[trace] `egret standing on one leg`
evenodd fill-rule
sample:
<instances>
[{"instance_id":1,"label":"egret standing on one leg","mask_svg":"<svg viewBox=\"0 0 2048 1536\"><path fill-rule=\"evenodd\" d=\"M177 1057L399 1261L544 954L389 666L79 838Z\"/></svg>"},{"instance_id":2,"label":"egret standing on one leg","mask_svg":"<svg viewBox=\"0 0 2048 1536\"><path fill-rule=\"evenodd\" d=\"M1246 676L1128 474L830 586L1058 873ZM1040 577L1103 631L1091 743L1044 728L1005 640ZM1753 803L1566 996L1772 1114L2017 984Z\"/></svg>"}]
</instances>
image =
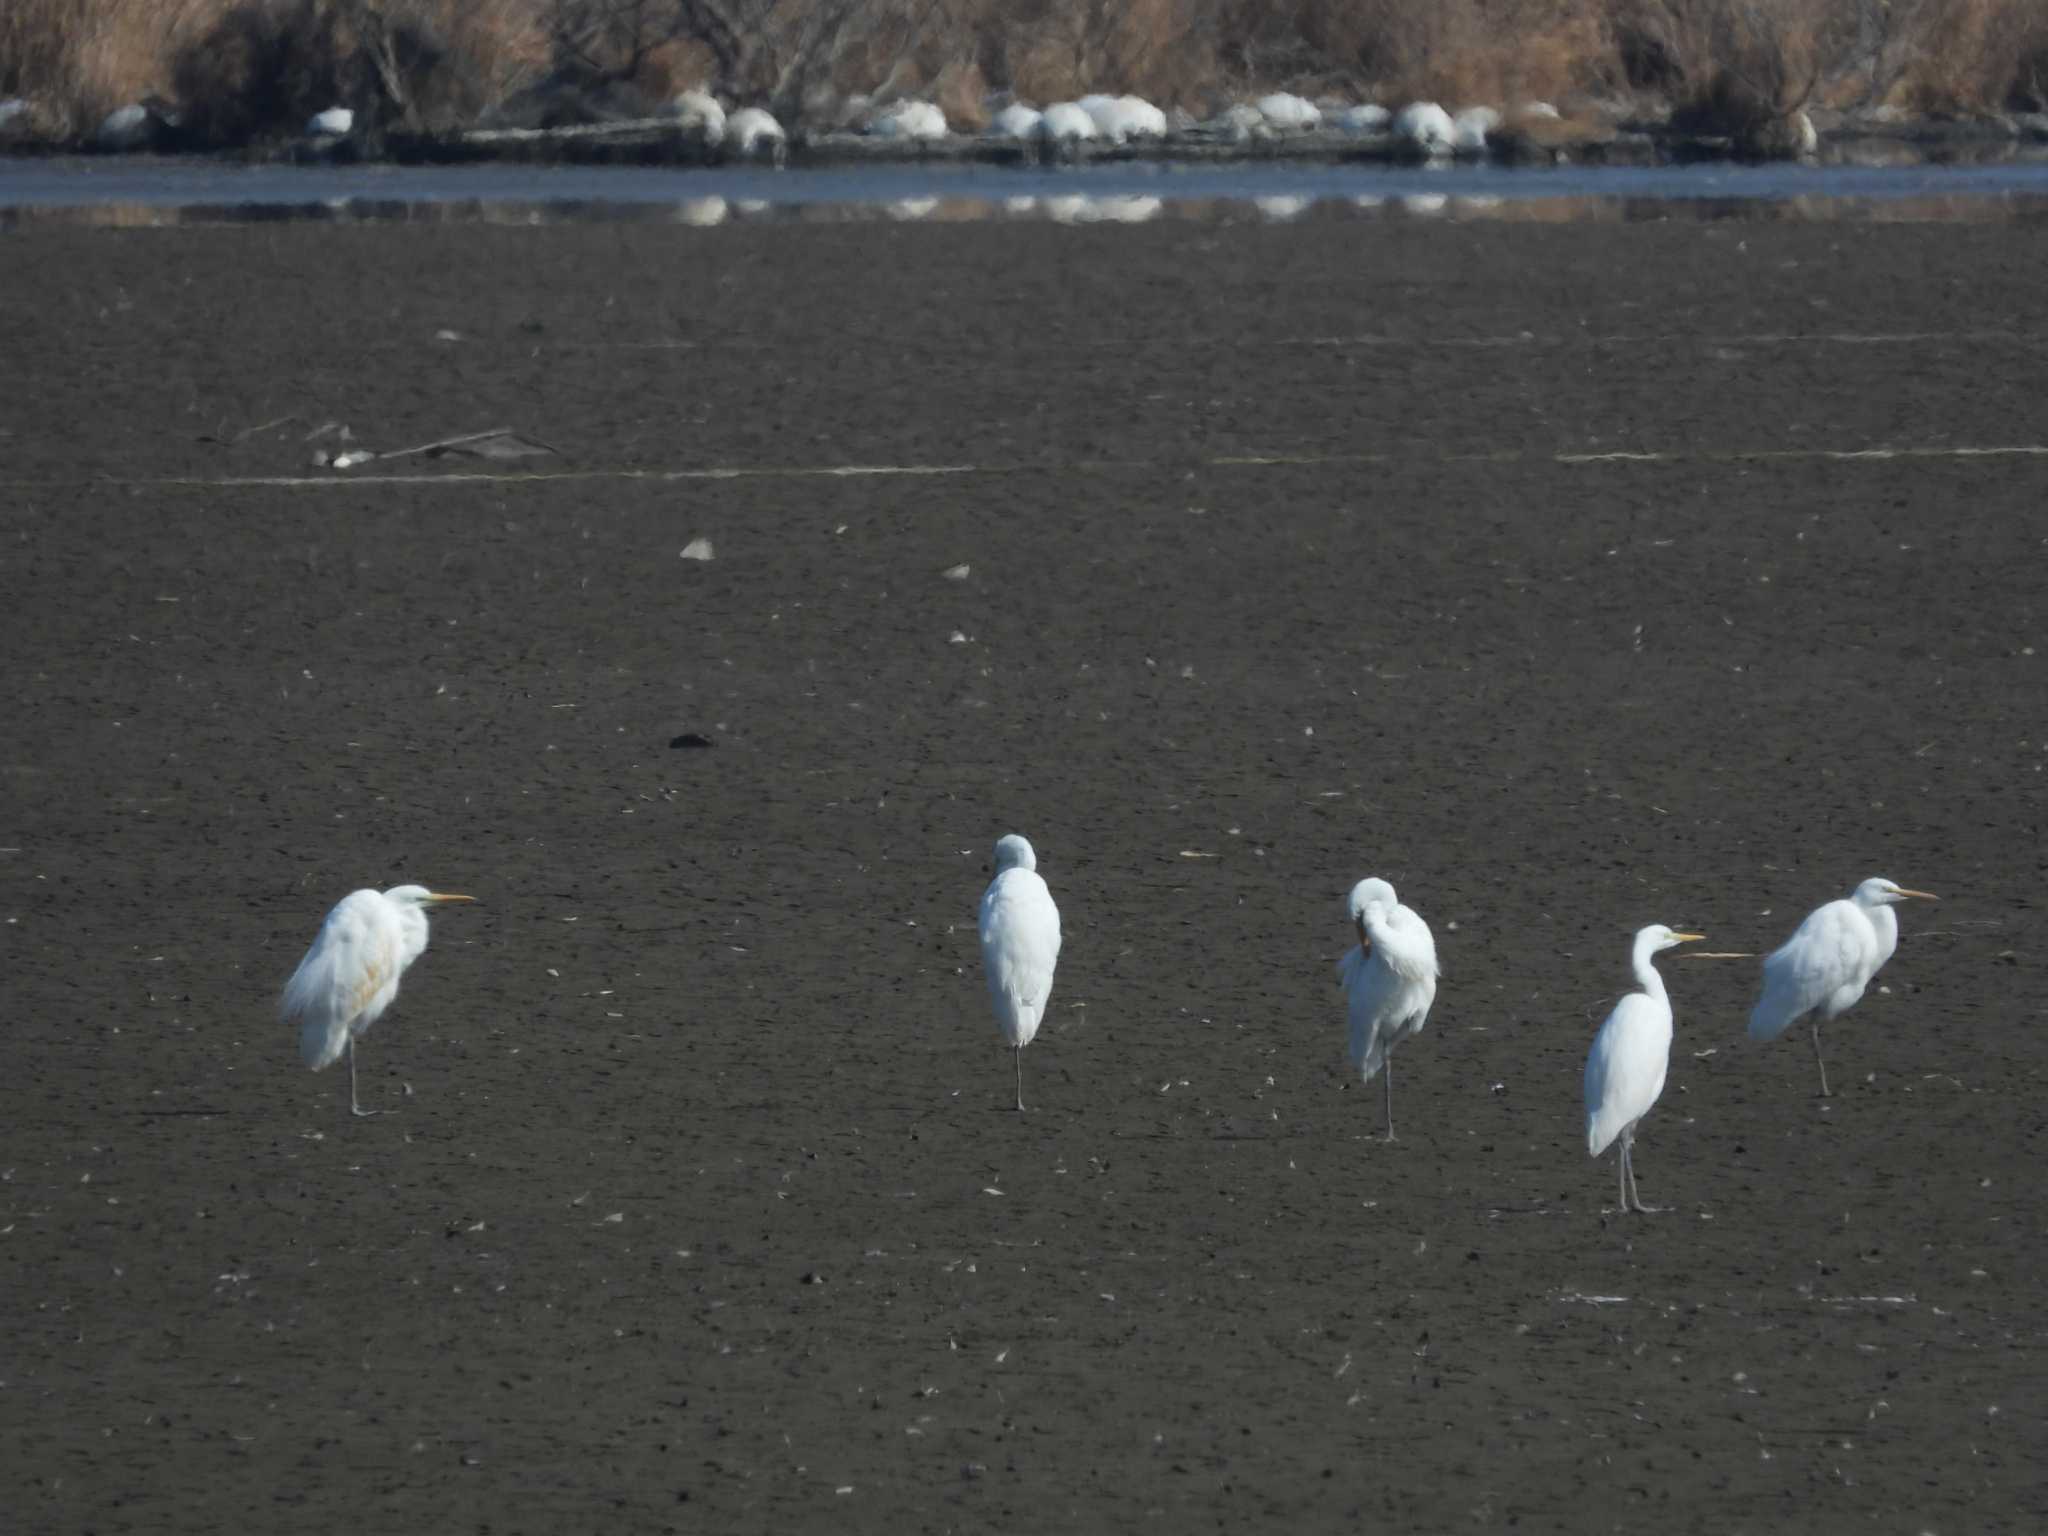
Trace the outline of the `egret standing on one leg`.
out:
<instances>
[{"instance_id":1,"label":"egret standing on one leg","mask_svg":"<svg viewBox=\"0 0 2048 1536\"><path fill-rule=\"evenodd\" d=\"M355 891L336 904L283 992L281 1014L285 1022L299 1022L301 1055L315 1072L329 1066L346 1050L349 1059L352 1114L362 1117L378 1112L361 1108L357 1095L355 1042L389 1007L396 995L402 974L424 950L429 939L426 906L474 901L472 896L436 893L417 885L403 885L384 892L368 889Z\"/></svg>"},{"instance_id":2,"label":"egret standing on one leg","mask_svg":"<svg viewBox=\"0 0 2048 1536\"><path fill-rule=\"evenodd\" d=\"M1820 1042L1820 1025L1855 1006L1873 977L1895 951L1898 938L1897 918L1891 906L1910 898L1937 900L1929 893L1902 888L1889 879L1874 877L1864 880L1849 897L1829 902L1809 914L1789 940L1763 962L1764 990L1749 1019L1748 1035L1759 1042L1775 1039L1802 1016L1812 1013L1812 1037L1820 1069L1822 1097L1830 1096Z\"/></svg>"},{"instance_id":3,"label":"egret standing on one leg","mask_svg":"<svg viewBox=\"0 0 2048 1536\"><path fill-rule=\"evenodd\" d=\"M1047 1007L1061 944L1059 914L1045 882L1036 872L1035 852L1026 838L1013 834L1002 837L995 847L996 874L981 900L979 912L979 933L991 999L1003 1038L1016 1055L1016 1110L1024 1110L1021 1089L1021 1051L1034 1038Z\"/></svg>"},{"instance_id":4,"label":"egret standing on one leg","mask_svg":"<svg viewBox=\"0 0 2048 1536\"><path fill-rule=\"evenodd\" d=\"M1358 930L1359 947L1348 950L1339 966L1339 980L1348 992L1349 1056L1365 1084L1383 1070L1388 1141L1395 1140L1391 1103L1391 1054L1394 1046L1423 1029L1437 989L1439 969L1431 931L1417 913L1398 902L1393 886L1381 879L1369 878L1358 883L1349 894L1346 907Z\"/></svg>"},{"instance_id":5,"label":"egret standing on one leg","mask_svg":"<svg viewBox=\"0 0 2048 1536\"><path fill-rule=\"evenodd\" d=\"M1589 1052L1584 1078L1588 1154L1598 1158L1619 1136L1618 1173L1621 1211L1650 1212L1637 1193L1631 1159L1635 1128L1658 1099L1665 1083L1673 1034L1673 1014L1665 986L1652 961L1656 952L1704 937L1653 924L1636 933L1631 964L1642 991L1625 995L1606 1018Z\"/></svg>"}]
</instances>

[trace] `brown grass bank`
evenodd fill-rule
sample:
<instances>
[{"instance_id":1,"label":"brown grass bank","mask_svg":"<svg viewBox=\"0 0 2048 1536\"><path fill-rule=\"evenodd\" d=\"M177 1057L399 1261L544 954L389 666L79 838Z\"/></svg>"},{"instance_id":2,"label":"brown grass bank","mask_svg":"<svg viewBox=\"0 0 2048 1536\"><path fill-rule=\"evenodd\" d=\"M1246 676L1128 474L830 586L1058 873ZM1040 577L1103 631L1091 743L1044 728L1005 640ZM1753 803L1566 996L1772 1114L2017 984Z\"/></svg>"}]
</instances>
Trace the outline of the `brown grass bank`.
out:
<instances>
[{"instance_id":1,"label":"brown grass bank","mask_svg":"<svg viewBox=\"0 0 2048 1536\"><path fill-rule=\"evenodd\" d=\"M368 123L432 129L468 121L523 89L550 80L602 85L622 101L653 103L693 83L770 104L791 120L823 121L847 95L933 94L960 126L975 126L993 89L1044 102L1092 90L1131 91L1199 113L1233 95L1272 86L1393 102L1427 96L1451 105L1540 99L1769 116L1812 102L1956 113L2048 108L2048 5L2041 0L1296 0L454 0L12 0L0 10L0 98L27 98L36 128L47 137L84 137L113 107L154 97L183 112L199 141L225 144L291 131L322 106L353 105Z\"/></svg>"}]
</instances>

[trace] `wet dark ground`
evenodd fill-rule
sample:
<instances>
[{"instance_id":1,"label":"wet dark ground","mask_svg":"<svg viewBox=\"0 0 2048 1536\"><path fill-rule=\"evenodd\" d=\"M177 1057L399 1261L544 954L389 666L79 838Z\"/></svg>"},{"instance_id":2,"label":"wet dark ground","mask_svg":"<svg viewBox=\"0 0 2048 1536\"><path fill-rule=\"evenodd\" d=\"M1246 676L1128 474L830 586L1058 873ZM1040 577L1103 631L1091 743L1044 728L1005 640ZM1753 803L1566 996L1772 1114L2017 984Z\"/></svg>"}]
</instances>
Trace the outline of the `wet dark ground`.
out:
<instances>
[{"instance_id":1,"label":"wet dark ground","mask_svg":"<svg viewBox=\"0 0 2048 1536\"><path fill-rule=\"evenodd\" d=\"M484 228L17 229L0 241L0 595L7 613L0 1279L10 1303L0 1376L13 1528L33 1531L1427 1529L2032 1531L2043 1514L2041 856L2048 294L2039 226L1431 225ZM1612 1166L1585 1157L1577 1074L1640 924L1662 920L1755 952L1871 872L1934 891L1865 1004L1830 1032L1831 1102L1802 1039L1743 1041L1754 961L1664 961L1679 1015L1670 1083L1637 1148L1649 1219L1614 1214ZM402 878L469 892L364 1048L365 1097L393 1114L351 1121L343 1076L304 1072L274 998L329 902ZM1399 1057L1397 1145L1343 1065L1343 891L1376 871L1434 923L1446 975L1429 1031ZM1056 1003L1013 1115L971 928L990 843L1027 832L1066 917ZM503 425L553 446L554 458L311 467L327 422L380 451ZM813 475L826 466L955 467L956 474Z\"/></svg>"}]
</instances>

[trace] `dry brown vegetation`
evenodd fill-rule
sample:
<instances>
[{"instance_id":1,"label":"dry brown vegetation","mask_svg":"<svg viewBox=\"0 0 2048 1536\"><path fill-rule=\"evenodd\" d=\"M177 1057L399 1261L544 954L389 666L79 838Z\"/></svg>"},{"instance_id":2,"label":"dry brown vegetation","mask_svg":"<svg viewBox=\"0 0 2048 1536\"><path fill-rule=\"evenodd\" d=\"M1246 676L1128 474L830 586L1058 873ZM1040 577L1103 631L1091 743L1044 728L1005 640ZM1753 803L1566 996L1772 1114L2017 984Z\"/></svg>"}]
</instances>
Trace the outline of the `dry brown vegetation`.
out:
<instances>
[{"instance_id":1,"label":"dry brown vegetation","mask_svg":"<svg viewBox=\"0 0 2048 1536\"><path fill-rule=\"evenodd\" d=\"M1394 102L1422 96L1455 105L1544 99L1644 103L1722 130L1780 116L1810 101L1958 113L2048 107L2048 0L1073 0L99 0L7 0L0 8L0 97L27 96L46 130L84 134L112 107L154 95L183 106L199 138L220 143L289 129L322 105L351 104L377 124L432 128L463 120L542 78L608 84L651 104L699 82L811 122L829 122L845 95L932 94L961 127L976 126L992 89L1043 102L1092 90L1130 91L1201 114L1234 94L1276 86Z\"/></svg>"}]
</instances>

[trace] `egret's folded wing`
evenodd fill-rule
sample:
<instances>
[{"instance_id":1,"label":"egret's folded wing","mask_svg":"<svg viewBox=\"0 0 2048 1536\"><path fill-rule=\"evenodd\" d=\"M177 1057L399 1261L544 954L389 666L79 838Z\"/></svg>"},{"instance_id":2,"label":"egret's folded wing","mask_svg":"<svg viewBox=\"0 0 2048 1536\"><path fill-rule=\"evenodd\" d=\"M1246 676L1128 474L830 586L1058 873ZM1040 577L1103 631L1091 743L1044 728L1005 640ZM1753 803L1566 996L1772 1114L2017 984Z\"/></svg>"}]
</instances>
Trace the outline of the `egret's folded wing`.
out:
<instances>
[{"instance_id":1,"label":"egret's folded wing","mask_svg":"<svg viewBox=\"0 0 2048 1536\"><path fill-rule=\"evenodd\" d=\"M1786 943L1767 957L1763 964L1763 991L1749 1019L1748 1034L1753 1040L1773 1040L1799 1018L1822 1004L1831 994L1858 975L1871 942L1868 924L1850 901L1831 902L1810 914Z\"/></svg>"},{"instance_id":2,"label":"egret's folded wing","mask_svg":"<svg viewBox=\"0 0 2048 1536\"><path fill-rule=\"evenodd\" d=\"M991 991L1012 997L1027 1007L1042 1006L1051 989L1061 945L1059 914L1044 881L1032 871L1013 869L1004 872L989 888L980 913L980 938Z\"/></svg>"},{"instance_id":3,"label":"egret's folded wing","mask_svg":"<svg viewBox=\"0 0 2048 1536\"><path fill-rule=\"evenodd\" d=\"M1658 1030L1659 1010L1651 998L1642 993L1630 993L1621 999L1602 1026L1588 1054L1584 1075L1588 1152L1597 1157L1626 1126L1643 1115L1656 1100L1668 1068L1668 1037Z\"/></svg>"},{"instance_id":4,"label":"egret's folded wing","mask_svg":"<svg viewBox=\"0 0 2048 1536\"><path fill-rule=\"evenodd\" d=\"M397 943L377 892L359 891L344 899L329 914L313 944L286 985L280 1006L283 1020L299 1022L302 1058L316 1071L332 1063L347 1045L348 1025L388 985L395 981L399 970Z\"/></svg>"},{"instance_id":5,"label":"egret's folded wing","mask_svg":"<svg viewBox=\"0 0 2048 1536\"><path fill-rule=\"evenodd\" d=\"M1434 984L1440 974L1432 932L1425 921L1404 904L1388 915L1383 924L1384 937L1374 945L1389 968L1405 982Z\"/></svg>"},{"instance_id":6,"label":"egret's folded wing","mask_svg":"<svg viewBox=\"0 0 2048 1536\"><path fill-rule=\"evenodd\" d=\"M1365 1081L1370 1081L1382 1067L1395 1026L1404 1022L1413 1008L1407 996L1413 988L1386 964L1385 945L1376 943L1371 957L1360 955L1362 962L1347 979L1350 1059Z\"/></svg>"}]
</instances>

